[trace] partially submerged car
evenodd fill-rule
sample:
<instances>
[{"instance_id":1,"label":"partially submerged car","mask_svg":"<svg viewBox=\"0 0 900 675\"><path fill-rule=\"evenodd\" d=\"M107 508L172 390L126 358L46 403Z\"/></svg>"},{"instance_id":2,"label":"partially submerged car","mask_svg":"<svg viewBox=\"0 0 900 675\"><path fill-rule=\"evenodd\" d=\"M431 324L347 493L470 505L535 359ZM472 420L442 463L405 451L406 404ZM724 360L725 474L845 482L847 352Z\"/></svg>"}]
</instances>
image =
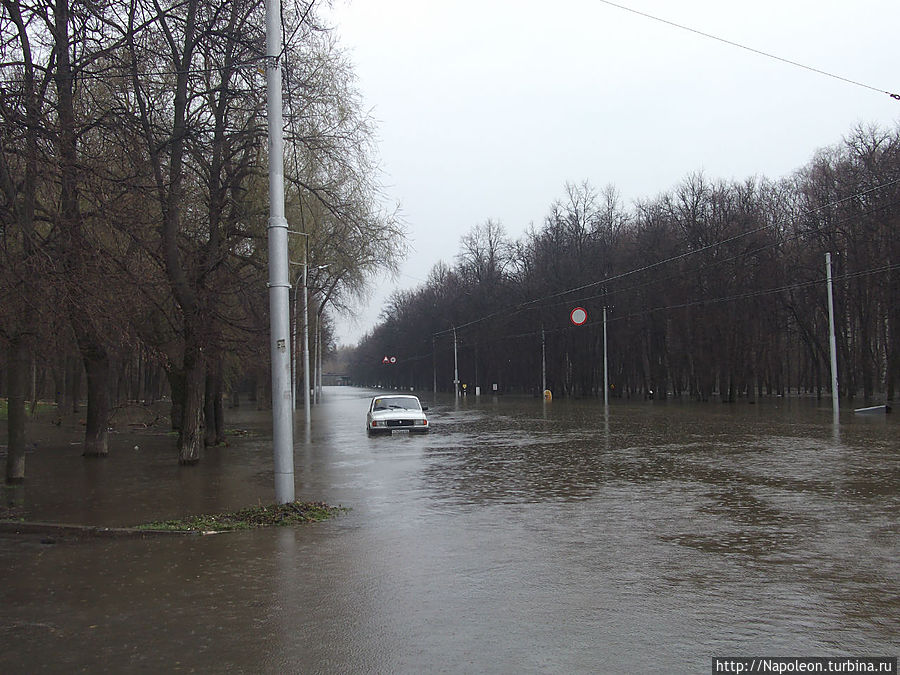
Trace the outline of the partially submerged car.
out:
<instances>
[{"instance_id":1,"label":"partially submerged car","mask_svg":"<svg viewBox=\"0 0 900 675\"><path fill-rule=\"evenodd\" d=\"M368 434L385 433L404 432L424 433L428 431L429 423L425 412L428 408L422 406L418 398L413 395L401 395L397 394L373 397L368 410L366 426Z\"/></svg>"}]
</instances>

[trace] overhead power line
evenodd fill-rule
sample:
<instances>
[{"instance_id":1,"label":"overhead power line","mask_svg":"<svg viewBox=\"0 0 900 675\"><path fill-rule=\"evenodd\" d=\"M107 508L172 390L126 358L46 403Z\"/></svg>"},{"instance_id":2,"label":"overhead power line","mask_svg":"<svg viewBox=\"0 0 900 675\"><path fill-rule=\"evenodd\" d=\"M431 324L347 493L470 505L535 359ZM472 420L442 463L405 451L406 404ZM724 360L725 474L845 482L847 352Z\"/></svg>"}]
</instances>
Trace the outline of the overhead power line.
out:
<instances>
[{"instance_id":1,"label":"overhead power line","mask_svg":"<svg viewBox=\"0 0 900 675\"><path fill-rule=\"evenodd\" d=\"M826 223L804 230L799 230L790 235L761 246L712 262L705 262L689 270L679 270L666 276L652 279L629 286L588 296L581 296L544 305L544 307L552 307L565 305L573 303L582 303L612 295L628 293L645 287L663 284L682 277L686 274L695 273L726 264L755 256L772 249L820 232L826 228L836 228L855 221L861 216L870 216L882 210L900 205L900 201L892 201L864 212L855 214L842 220ZM716 242L713 246L730 241L726 240L722 242Z\"/></svg>"},{"instance_id":2,"label":"overhead power line","mask_svg":"<svg viewBox=\"0 0 900 675\"><path fill-rule=\"evenodd\" d=\"M766 230L772 227L770 222L760 226L712 243L605 278L521 302L514 307L501 309L483 316L454 326L457 330L468 327L498 316L512 316L529 307L584 291L588 289L606 285L630 276L648 271L716 248ZM900 179L896 179L810 209L799 215L806 216L826 209L831 208L889 187L900 184ZM436 337L452 332L453 328L435 332Z\"/></svg>"},{"instance_id":3,"label":"overhead power line","mask_svg":"<svg viewBox=\"0 0 900 675\"><path fill-rule=\"evenodd\" d=\"M818 286L825 283L825 277L793 283L772 288L745 292L733 295L693 300L681 303L654 307L608 318L608 323L625 321L656 313L684 309L701 306L708 306L751 299L759 297L778 294L793 290ZM482 338L485 343L503 343L512 339L533 338L542 334L549 335L556 334L575 329L568 325L563 327L547 328L503 335L491 338ZM848 272L834 277L835 281L847 280L861 277L900 271L900 264L894 263L865 270ZM428 351L414 356L404 357L403 362L409 363L432 358L432 352ZM585 326L597 326L602 325L601 319L582 324ZM442 351L448 350L451 346L443 345Z\"/></svg>"},{"instance_id":4,"label":"overhead power line","mask_svg":"<svg viewBox=\"0 0 900 675\"><path fill-rule=\"evenodd\" d=\"M900 94L895 93L823 70L727 39L641 11L607 0L599 0L601 3L683 30L735 47L812 72L880 93L886 94L896 100L900 101Z\"/></svg>"},{"instance_id":5,"label":"overhead power line","mask_svg":"<svg viewBox=\"0 0 900 675\"><path fill-rule=\"evenodd\" d=\"M757 290L731 295L712 298L698 299L676 304L658 306L608 318L607 322L612 323L637 318L655 313L734 302L783 293L787 291L823 285L826 280L824 276L814 279L793 283L773 288ZM847 272L833 277L834 281L840 281L893 272L900 270L900 263L894 263L864 270ZM527 337L534 337L541 334L541 330L534 330L512 335L501 336L498 340ZM568 325L561 328L548 328L543 331L547 334L560 333L569 330L573 330L573 326ZM597 326L602 325L602 320L595 320L586 323L581 326Z\"/></svg>"}]
</instances>

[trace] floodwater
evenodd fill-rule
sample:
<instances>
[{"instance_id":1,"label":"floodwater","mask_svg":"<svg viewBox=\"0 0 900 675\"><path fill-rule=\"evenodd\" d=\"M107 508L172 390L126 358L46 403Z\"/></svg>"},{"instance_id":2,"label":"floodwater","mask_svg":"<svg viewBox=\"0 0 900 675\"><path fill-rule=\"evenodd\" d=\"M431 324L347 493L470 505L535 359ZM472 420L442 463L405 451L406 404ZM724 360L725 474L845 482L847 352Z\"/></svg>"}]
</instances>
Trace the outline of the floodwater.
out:
<instances>
[{"instance_id":1,"label":"floodwater","mask_svg":"<svg viewBox=\"0 0 900 675\"><path fill-rule=\"evenodd\" d=\"M427 436L366 437L364 423L368 391L327 387L323 402L315 408L310 432L298 421L295 453L297 496L352 509L326 523L206 536L94 539L0 536L0 672L38 672L423 673L709 672L712 656L896 656L900 650L900 422L896 414L871 418L845 413L835 429L827 402L786 400L728 405L650 401L602 403L487 397L430 401L432 430ZM153 430L113 434L109 459L84 460L74 445L78 429L34 428L37 447L27 455L28 484L20 499L29 520L120 526L196 513L229 510L274 499L269 412L230 410L231 446L209 450L199 467L177 467L173 439Z\"/></svg>"}]
</instances>

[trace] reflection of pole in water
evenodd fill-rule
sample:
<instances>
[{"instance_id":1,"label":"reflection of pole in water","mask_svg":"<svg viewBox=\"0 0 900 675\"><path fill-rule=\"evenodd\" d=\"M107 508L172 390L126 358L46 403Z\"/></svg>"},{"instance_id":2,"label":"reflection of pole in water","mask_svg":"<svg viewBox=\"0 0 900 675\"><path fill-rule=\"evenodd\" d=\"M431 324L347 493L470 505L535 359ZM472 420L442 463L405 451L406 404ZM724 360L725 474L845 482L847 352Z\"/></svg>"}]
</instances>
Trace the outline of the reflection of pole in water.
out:
<instances>
[{"instance_id":1,"label":"reflection of pole in water","mask_svg":"<svg viewBox=\"0 0 900 675\"><path fill-rule=\"evenodd\" d=\"M828 304L830 333L829 337L830 343L831 375L832 402L833 408L833 421L836 426L839 422L839 397L835 329L832 276L831 257L830 252L826 252L826 269Z\"/></svg>"},{"instance_id":2,"label":"reflection of pole in water","mask_svg":"<svg viewBox=\"0 0 900 675\"><path fill-rule=\"evenodd\" d=\"M608 404L604 406L604 423L603 427L604 449L609 452L610 446L610 439L609 416L609 409Z\"/></svg>"},{"instance_id":3,"label":"reflection of pole in water","mask_svg":"<svg viewBox=\"0 0 900 675\"><path fill-rule=\"evenodd\" d=\"M269 623L277 628L277 641L272 646L275 654L285 654L295 644L297 625L299 621L298 608L303 606L302 597L303 585L297 577L298 564L297 536L295 527L277 527L275 533L275 547L274 554L275 572L274 587L278 590L279 596L277 601L269 605Z\"/></svg>"}]
</instances>

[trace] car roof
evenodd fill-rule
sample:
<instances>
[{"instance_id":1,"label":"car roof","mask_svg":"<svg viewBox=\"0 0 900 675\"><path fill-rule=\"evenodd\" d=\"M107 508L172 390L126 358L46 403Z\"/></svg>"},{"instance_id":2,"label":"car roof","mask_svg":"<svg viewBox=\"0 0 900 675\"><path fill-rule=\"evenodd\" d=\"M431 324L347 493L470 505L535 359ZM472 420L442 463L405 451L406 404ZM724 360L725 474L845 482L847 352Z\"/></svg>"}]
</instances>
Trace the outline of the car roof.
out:
<instances>
[{"instance_id":1,"label":"car roof","mask_svg":"<svg viewBox=\"0 0 900 675\"><path fill-rule=\"evenodd\" d=\"M377 396L373 397L373 399L380 398L405 398L418 399L418 397L414 395L400 394L382 394Z\"/></svg>"}]
</instances>

